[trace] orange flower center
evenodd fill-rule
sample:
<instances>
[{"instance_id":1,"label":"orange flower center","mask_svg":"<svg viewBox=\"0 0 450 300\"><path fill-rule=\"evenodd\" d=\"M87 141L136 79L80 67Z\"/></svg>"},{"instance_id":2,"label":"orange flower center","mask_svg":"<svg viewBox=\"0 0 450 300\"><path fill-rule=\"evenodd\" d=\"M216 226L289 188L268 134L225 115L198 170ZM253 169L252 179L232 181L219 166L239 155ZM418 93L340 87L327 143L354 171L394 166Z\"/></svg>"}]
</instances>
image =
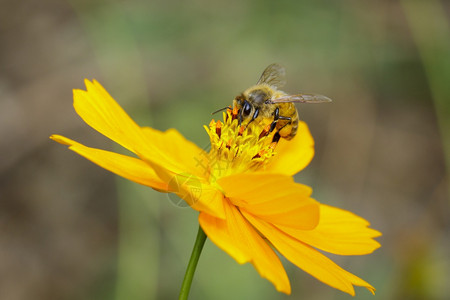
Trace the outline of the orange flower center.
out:
<instances>
[{"instance_id":1,"label":"orange flower center","mask_svg":"<svg viewBox=\"0 0 450 300\"><path fill-rule=\"evenodd\" d=\"M209 161L210 182L215 182L218 178L237 173L254 172L264 168L268 161L276 154L275 149L276 143L271 141L275 132L269 133L270 123L266 124L263 122L252 122L248 124L239 125L238 118L238 113L236 109L232 110L228 109L226 113L223 113L224 122L212 120L205 128L210 138L211 145L211 149L208 155Z\"/></svg>"}]
</instances>

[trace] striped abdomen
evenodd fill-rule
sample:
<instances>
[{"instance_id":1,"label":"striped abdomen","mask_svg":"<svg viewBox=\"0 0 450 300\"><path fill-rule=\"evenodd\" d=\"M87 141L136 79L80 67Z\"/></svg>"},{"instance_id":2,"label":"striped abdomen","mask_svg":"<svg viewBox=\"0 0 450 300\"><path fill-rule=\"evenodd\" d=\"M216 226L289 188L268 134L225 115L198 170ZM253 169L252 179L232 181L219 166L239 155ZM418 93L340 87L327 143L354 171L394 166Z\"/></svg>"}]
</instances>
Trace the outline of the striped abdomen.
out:
<instances>
[{"instance_id":1,"label":"striped abdomen","mask_svg":"<svg viewBox=\"0 0 450 300\"><path fill-rule=\"evenodd\" d=\"M290 140L295 136L297 132L299 119L297 109L294 103L280 103L278 107L280 108L279 117L283 117L290 118L290 120L285 120L281 118L278 120L276 128L279 132L280 136L285 139Z\"/></svg>"}]
</instances>

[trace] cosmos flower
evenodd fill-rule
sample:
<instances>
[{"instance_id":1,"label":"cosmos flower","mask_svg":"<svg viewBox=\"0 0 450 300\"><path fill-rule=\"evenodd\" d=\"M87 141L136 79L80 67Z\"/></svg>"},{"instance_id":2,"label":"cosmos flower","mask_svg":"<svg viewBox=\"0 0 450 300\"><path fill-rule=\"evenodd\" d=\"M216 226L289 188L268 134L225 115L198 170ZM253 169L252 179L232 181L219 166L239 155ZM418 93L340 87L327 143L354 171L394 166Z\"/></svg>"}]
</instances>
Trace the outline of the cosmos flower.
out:
<instances>
[{"instance_id":1,"label":"cosmos flower","mask_svg":"<svg viewBox=\"0 0 450 300\"><path fill-rule=\"evenodd\" d=\"M354 296L354 286L363 286L373 293L375 289L368 283L340 267L324 255L322 251L340 255L358 255L369 254L380 246L373 238L381 235L378 231L368 228L369 222L348 211L320 203L311 197L312 189L306 185L295 183L292 176L308 165L314 154L314 142L305 122L300 122L297 135L290 141L282 139L277 144L272 142L272 134L262 134L266 129L257 124L251 123L247 127L239 126L236 111L228 110L224 115L223 121L213 121L205 128L210 138L211 148L208 152L187 140L177 130L171 129L164 132L147 127L139 127L97 81L85 80L87 91L74 89L74 107L79 116L91 127L135 154L134 157L88 147L60 135L52 135L51 138L98 165L118 175L161 192L177 193L192 209L199 211L199 224L211 241L241 264L250 262L262 277L270 281L278 291L288 294L292 291L287 274L275 250L295 265L324 283Z\"/></svg>"}]
</instances>

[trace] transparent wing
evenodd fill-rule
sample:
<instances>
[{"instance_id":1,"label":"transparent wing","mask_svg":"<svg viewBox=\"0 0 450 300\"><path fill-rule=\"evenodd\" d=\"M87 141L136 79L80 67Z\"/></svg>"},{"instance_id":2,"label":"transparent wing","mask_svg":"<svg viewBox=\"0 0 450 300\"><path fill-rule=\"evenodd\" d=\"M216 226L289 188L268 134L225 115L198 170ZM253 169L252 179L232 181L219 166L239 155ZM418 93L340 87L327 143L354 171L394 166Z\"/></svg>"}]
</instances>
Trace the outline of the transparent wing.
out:
<instances>
[{"instance_id":1,"label":"transparent wing","mask_svg":"<svg viewBox=\"0 0 450 300\"><path fill-rule=\"evenodd\" d=\"M308 103L324 103L331 102L333 101L329 98L323 95L315 94L299 94L295 95L288 95L274 99L269 100L269 103L280 103L289 102Z\"/></svg>"},{"instance_id":2,"label":"transparent wing","mask_svg":"<svg viewBox=\"0 0 450 300\"><path fill-rule=\"evenodd\" d=\"M275 88L280 88L285 85L286 82L285 77L285 71L284 67L274 63L274 64L269 65L263 72L260 78L257 83L258 84L262 84L264 83L269 85Z\"/></svg>"}]
</instances>

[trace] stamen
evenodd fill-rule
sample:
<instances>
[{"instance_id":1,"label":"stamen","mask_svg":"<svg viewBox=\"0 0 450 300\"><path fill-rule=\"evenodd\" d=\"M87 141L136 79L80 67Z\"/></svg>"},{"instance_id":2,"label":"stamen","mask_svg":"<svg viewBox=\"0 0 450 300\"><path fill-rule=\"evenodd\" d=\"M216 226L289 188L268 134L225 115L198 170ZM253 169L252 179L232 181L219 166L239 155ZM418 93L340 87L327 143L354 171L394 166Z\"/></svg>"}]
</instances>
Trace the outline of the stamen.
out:
<instances>
[{"instance_id":1,"label":"stamen","mask_svg":"<svg viewBox=\"0 0 450 300\"><path fill-rule=\"evenodd\" d=\"M220 139L221 136L221 133L222 123L219 119L216 124L216 133Z\"/></svg>"},{"instance_id":2,"label":"stamen","mask_svg":"<svg viewBox=\"0 0 450 300\"><path fill-rule=\"evenodd\" d=\"M268 124L261 132L260 136L259 134L259 139L260 139L265 136L267 136L270 132L270 126L272 125Z\"/></svg>"},{"instance_id":3,"label":"stamen","mask_svg":"<svg viewBox=\"0 0 450 300\"><path fill-rule=\"evenodd\" d=\"M209 163L208 172L211 182L215 182L218 178L236 173L240 173L250 171L257 171L265 168L265 166L275 154L275 149L277 142L272 139L274 134L268 131L268 126L261 122L252 122L239 127L238 117L238 110L234 107L233 110L229 109L226 113L223 113L223 122L211 120L209 127L204 126L210 136L211 148L209 155Z\"/></svg>"},{"instance_id":4,"label":"stamen","mask_svg":"<svg viewBox=\"0 0 450 300\"><path fill-rule=\"evenodd\" d=\"M232 145L233 140L234 139L230 138L227 143L226 146L226 148L230 149Z\"/></svg>"},{"instance_id":5,"label":"stamen","mask_svg":"<svg viewBox=\"0 0 450 300\"><path fill-rule=\"evenodd\" d=\"M238 115L239 111L236 105L234 108L233 106L232 115L232 120L234 120L238 118Z\"/></svg>"},{"instance_id":6,"label":"stamen","mask_svg":"<svg viewBox=\"0 0 450 300\"><path fill-rule=\"evenodd\" d=\"M246 128L245 126L240 126L238 134L240 136L242 136L243 133Z\"/></svg>"},{"instance_id":7,"label":"stamen","mask_svg":"<svg viewBox=\"0 0 450 300\"><path fill-rule=\"evenodd\" d=\"M259 151L253 158L254 159L259 158L264 156L267 152L267 151L263 149Z\"/></svg>"}]
</instances>

